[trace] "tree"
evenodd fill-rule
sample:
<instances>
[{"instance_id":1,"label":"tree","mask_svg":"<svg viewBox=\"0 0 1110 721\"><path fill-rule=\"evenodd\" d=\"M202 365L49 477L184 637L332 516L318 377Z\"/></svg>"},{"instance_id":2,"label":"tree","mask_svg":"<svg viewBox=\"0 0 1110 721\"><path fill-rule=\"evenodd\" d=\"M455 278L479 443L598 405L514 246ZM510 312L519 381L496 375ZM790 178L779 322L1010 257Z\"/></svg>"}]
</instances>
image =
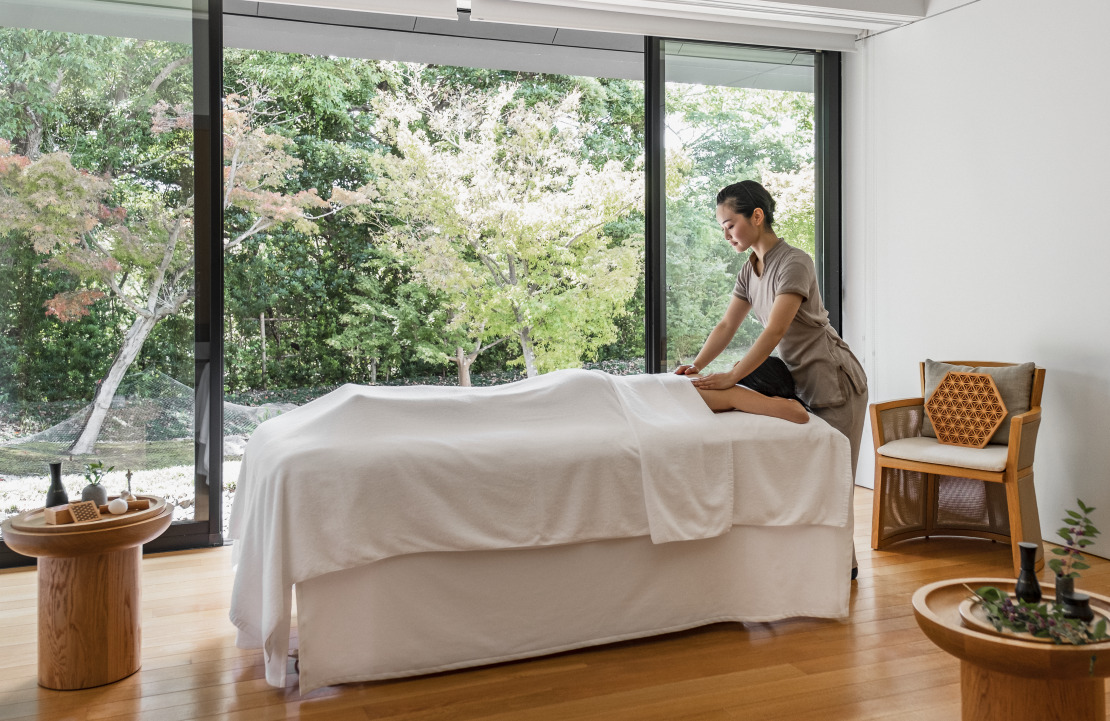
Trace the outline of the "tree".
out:
<instances>
[{"instance_id":1,"label":"tree","mask_svg":"<svg viewBox=\"0 0 1110 721\"><path fill-rule=\"evenodd\" d=\"M378 101L379 131L397 151L380 159L378 190L389 212L401 221L386 231L411 261L420 281L451 297L452 327L467 333L474 354L509 336L521 346L521 362L530 378L542 371L576 364L616 336L613 321L633 295L642 265L642 239L614 243L604 234L605 225L641 207L642 175L613 161L597 168L584 155L581 144L592 128L575 113L579 94L572 92L555 105L539 103L527 108L514 100L516 86L505 84L494 94L432 85L414 76L406 89ZM458 359L470 355L458 347Z\"/></svg>"},{"instance_id":2,"label":"tree","mask_svg":"<svg viewBox=\"0 0 1110 721\"><path fill-rule=\"evenodd\" d=\"M37 252L50 255L49 266L64 270L85 283L81 289L58 294L47 303L47 313L64 322L87 315L89 305L110 294L134 316L106 375L99 383L83 430L68 452L76 454L91 453L119 385L158 321L179 312L193 294L192 196L177 205L167 205L159 194L126 192L120 187L134 182L134 177L102 178L74 168L67 153L52 153L35 160L13 154L7 142L0 147L0 232L20 231L33 236ZM233 252L248 238L288 222L304 233L312 233L316 219L367 199L360 192L334 188L329 202L320 198L314 189L290 194L281 191L286 174L300 162L288 152L288 141L255 121L265 117L265 97L257 92L252 97L228 96L224 113L226 172L223 210L235 218L227 226L234 231L224 239L224 252ZM152 165L179 154L191 137L191 115L162 101L154 107L151 133L168 136L165 151ZM111 197L117 193L131 198L129 207L111 205Z\"/></svg>"},{"instance_id":3,"label":"tree","mask_svg":"<svg viewBox=\"0 0 1110 721\"><path fill-rule=\"evenodd\" d=\"M361 368L367 368L369 383L376 383L379 370L384 366L388 378L406 362L413 359L442 364L446 347L452 347L463 340L454 333L443 334L448 325L447 310L432 291L420 284L412 282L411 271L394 255L383 262L367 263L364 274L357 279L354 292L348 295L348 310L339 318L345 327L342 333L327 340L328 345L343 351Z\"/></svg>"},{"instance_id":4,"label":"tree","mask_svg":"<svg viewBox=\"0 0 1110 721\"><path fill-rule=\"evenodd\" d=\"M364 379L366 359L357 364L345 353L339 353L328 341L346 330L341 317L348 313L348 301L365 275L392 277L394 257L377 243L367 241L374 229L351 211L316 220L314 233L307 237L289 223L248 239L235 253L225 256L225 385L230 391L257 387L260 380L260 352L259 316L296 319L267 324L267 388L298 388L327 386ZM228 87L265 86L271 98L269 107L281 120L281 133L295 142L297 156L302 162L286 179L287 191L329 187L360 188L372 178L368 158L390 150L375 141L368 100L391 83L390 65L366 60L229 49L225 56L225 83ZM393 374L442 369L443 363L406 362Z\"/></svg>"}]
</instances>

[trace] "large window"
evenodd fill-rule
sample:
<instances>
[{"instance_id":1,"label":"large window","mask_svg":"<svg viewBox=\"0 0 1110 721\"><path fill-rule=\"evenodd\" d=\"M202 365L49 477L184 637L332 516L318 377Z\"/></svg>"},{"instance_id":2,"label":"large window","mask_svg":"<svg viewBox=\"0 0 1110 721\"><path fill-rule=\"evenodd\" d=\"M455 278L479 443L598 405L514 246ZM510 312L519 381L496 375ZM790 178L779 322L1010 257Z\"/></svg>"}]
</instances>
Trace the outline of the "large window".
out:
<instances>
[{"instance_id":1,"label":"large window","mask_svg":"<svg viewBox=\"0 0 1110 721\"><path fill-rule=\"evenodd\" d=\"M837 272L822 249L822 205L839 201L822 193L821 116L819 55L650 39L654 56L640 37L468 22L469 15L434 21L280 5L229 2L222 24L179 0L0 0L0 512L7 516L42 505L50 462L61 461L70 498L80 497L88 463L111 467L106 486L166 496L177 504L176 523L158 543L165 548L220 542L244 446L257 425L346 383L488 385L582 365L618 374L661 370L692 357L723 310L740 263L715 226L713 196L721 186L747 177L762 181L777 196L779 235L815 254L825 281ZM651 130L651 97L662 98L663 133ZM757 330L748 324L730 353L741 354ZM665 67L658 93L640 79ZM665 176L664 202L651 205Z\"/></svg>"},{"instance_id":2,"label":"large window","mask_svg":"<svg viewBox=\"0 0 1110 721\"><path fill-rule=\"evenodd\" d=\"M739 255L726 243L714 216L717 191L732 183L750 179L762 183L776 200L775 233L791 244L815 255L815 101L814 54L672 41L663 44L665 73L666 225L665 250L666 366L690 363L729 303L732 287L747 254ZM729 348L711 365L710 372L727 368L745 353L762 329L751 316L741 327Z\"/></svg>"},{"instance_id":3,"label":"large window","mask_svg":"<svg viewBox=\"0 0 1110 721\"><path fill-rule=\"evenodd\" d=\"M226 429L239 416L244 421L228 439L225 475L232 479L256 419L284 412L346 383L491 385L583 365L618 373L643 372L643 93L640 81L233 49L225 54L225 154L230 158L225 259ZM310 103L302 86L305 76L313 78ZM247 417L241 409L261 409L263 416ZM280 167L280 177L265 174Z\"/></svg>"},{"instance_id":4,"label":"large window","mask_svg":"<svg viewBox=\"0 0 1110 721\"><path fill-rule=\"evenodd\" d=\"M47 485L47 463L60 461L70 500L80 499L90 464L109 470L102 482L112 494L130 485L134 492L161 495L175 503L178 527L208 518L207 508L197 511L194 336L196 323L196 185L194 173L194 19L192 11L171 0L133 5L88 0L84 2L3 2L0 17L0 510L6 516L41 506Z\"/></svg>"}]
</instances>

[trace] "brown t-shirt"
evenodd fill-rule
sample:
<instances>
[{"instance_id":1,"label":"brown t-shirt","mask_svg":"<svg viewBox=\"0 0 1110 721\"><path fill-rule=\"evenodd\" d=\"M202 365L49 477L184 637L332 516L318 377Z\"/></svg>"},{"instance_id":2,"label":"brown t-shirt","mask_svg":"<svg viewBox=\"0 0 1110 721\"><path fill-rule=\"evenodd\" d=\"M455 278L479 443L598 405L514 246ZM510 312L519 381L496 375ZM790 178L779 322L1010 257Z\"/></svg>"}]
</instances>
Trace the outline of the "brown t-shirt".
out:
<instances>
[{"instance_id":1,"label":"brown t-shirt","mask_svg":"<svg viewBox=\"0 0 1110 721\"><path fill-rule=\"evenodd\" d=\"M866 376L859 362L828 321L828 314L822 303L813 262L808 254L780 240L765 255L762 276L755 273L756 256L753 252L738 275L733 295L749 303L756 318L766 327L775 298L782 293L794 293L803 297L802 304L778 346L779 355L793 374L799 397L812 408L836 406L846 401L838 375L842 370L857 393L866 391Z\"/></svg>"}]
</instances>

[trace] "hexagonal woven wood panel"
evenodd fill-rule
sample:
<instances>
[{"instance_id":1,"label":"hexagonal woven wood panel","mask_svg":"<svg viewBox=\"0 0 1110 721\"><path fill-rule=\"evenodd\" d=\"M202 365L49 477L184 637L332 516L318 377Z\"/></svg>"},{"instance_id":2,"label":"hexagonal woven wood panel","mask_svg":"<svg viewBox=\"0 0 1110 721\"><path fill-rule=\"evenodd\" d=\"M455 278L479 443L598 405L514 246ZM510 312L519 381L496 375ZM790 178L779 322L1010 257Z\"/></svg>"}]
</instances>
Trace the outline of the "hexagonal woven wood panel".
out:
<instances>
[{"instance_id":1,"label":"hexagonal woven wood panel","mask_svg":"<svg viewBox=\"0 0 1110 721\"><path fill-rule=\"evenodd\" d=\"M1006 417L1008 411L991 376L980 373L948 372L926 402L925 411L933 425L939 443L978 448L983 448Z\"/></svg>"}]
</instances>

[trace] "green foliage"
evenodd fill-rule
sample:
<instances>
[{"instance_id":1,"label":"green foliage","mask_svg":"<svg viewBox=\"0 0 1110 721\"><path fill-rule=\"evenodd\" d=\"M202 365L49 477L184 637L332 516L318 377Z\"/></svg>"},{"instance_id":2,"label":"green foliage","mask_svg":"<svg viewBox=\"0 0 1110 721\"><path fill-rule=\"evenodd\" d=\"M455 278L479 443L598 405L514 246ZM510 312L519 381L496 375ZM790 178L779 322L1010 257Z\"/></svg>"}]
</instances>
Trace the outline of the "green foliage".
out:
<instances>
[{"instance_id":1,"label":"green foliage","mask_svg":"<svg viewBox=\"0 0 1110 721\"><path fill-rule=\"evenodd\" d=\"M715 217L716 195L723 186L749 178L763 183L776 199L775 232L789 243L814 254L813 94L735 88L670 84L667 90L668 125L667 192L667 248L666 289L668 366L691 361L727 308L736 277L748 255L739 255L725 242ZM725 365L739 358L763 329L750 315L715 364Z\"/></svg>"},{"instance_id":2,"label":"green foliage","mask_svg":"<svg viewBox=\"0 0 1110 721\"><path fill-rule=\"evenodd\" d=\"M239 93L249 86L265 88L274 100L277 114L283 119L284 133L300 141L304 137L337 142L354 141L368 134L373 121L367 103L381 87L388 88L391 83L389 64L371 60L235 49L227 48L224 54L225 86Z\"/></svg>"},{"instance_id":3,"label":"green foliage","mask_svg":"<svg viewBox=\"0 0 1110 721\"><path fill-rule=\"evenodd\" d=\"M88 485L99 485L103 478L114 469L114 466L106 466L101 460L95 460L84 465L83 475Z\"/></svg>"},{"instance_id":4,"label":"green foliage","mask_svg":"<svg viewBox=\"0 0 1110 721\"><path fill-rule=\"evenodd\" d=\"M382 369L387 380L416 361L432 365L441 365L465 339L459 331L449 329L450 313L442 294L414 281L412 270L405 266L399 257L391 255L366 264L364 271L356 280L354 291L347 296L347 312L339 317L344 331L326 341L329 345L341 351L351 359L355 368L364 369L360 379L375 384Z\"/></svg>"},{"instance_id":5,"label":"green foliage","mask_svg":"<svg viewBox=\"0 0 1110 721\"><path fill-rule=\"evenodd\" d=\"M1057 530L1057 535L1064 540L1065 546L1053 548L1053 553L1061 558L1050 559L1047 564L1058 576L1074 578L1080 576L1078 571L1090 568L1089 564L1084 562L1081 550L1092 544L1100 532L1092 523L1089 516L1095 509L1086 505L1081 499L1077 499L1078 510L1068 510L1063 520L1065 525Z\"/></svg>"},{"instance_id":6,"label":"green foliage","mask_svg":"<svg viewBox=\"0 0 1110 721\"><path fill-rule=\"evenodd\" d=\"M643 154L644 142L643 83L618 79L530 73L450 66L427 65L414 79L448 93L464 88L492 95L508 84L516 88L515 98L523 108L532 108L539 104L556 105L569 95L575 94L580 98L575 114L577 122L590 127L592 131L582 139L581 153L597 168L614 159L621 161L627 171L633 169Z\"/></svg>"},{"instance_id":7,"label":"green foliage","mask_svg":"<svg viewBox=\"0 0 1110 721\"><path fill-rule=\"evenodd\" d=\"M1077 645L1105 641L1110 637L1107 633L1107 621L1104 617L1092 626L1081 620L1064 616L1062 604L1030 603L1013 598L996 587L985 586L973 591L984 608L988 619L998 631L1007 630L1020 633L1027 633L1037 638L1051 639L1054 643Z\"/></svg>"},{"instance_id":8,"label":"green foliage","mask_svg":"<svg viewBox=\"0 0 1110 721\"><path fill-rule=\"evenodd\" d=\"M588 179L640 173L644 134L643 83L228 49L224 59L229 141L255 153L224 214L230 247L225 257L227 380L229 389L319 387L368 378L372 357L383 377L433 378L452 373L445 360L464 341L517 338L484 350L474 363L475 378L517 378L524 343L531 343L538 368L578 365L592 357L617 361L641 356L643 349L642 213L635 207L596 215L599 225L555 226L561 207L538 196L542 181L558 192L589 187ZM0 347L0 400L22 408L48 401L88 401L122 344L135 308L155 286L164 251L175 242L169 265L178 304L154 326L134 361L192 385L191 233L174 225L187 215L193 188L190 47L168 43L0 28L0 139L10 140L0 166ZM782 174L779 196L812 166L811 96L723 89L671 88L671 113L697 135L686 137L669 193L668 333L685 351L702 341L727 303L733 279L743 260L722 241L713 216L712 197L719 185L749 176L773 185L772 174ZM536 218L484 218L474 247L454 255L473 271L482 270L481 252L503 264L512 241L524 283L463 298L478 276L467 271L454 283L428 265L437 254L391 248L396 230L419 231L432 224L414 222L414 208L370 199L363 189L382 180L380 158L400 153L395 139L383 131L380 103L392 97L413 98L422 86L443 97L497 98L509 83L516 88L511 103L503 104L488 164L528 172L533 159L565 185L538 177L524 204ZM438 201L453 232L465 226L458 201L482 178L477 167L454 176L455 187L429 181L426 202ZM780 213L776 228L795 245L812 248L812 204ZM408 124L441 150L452 127L423 112ZM542 133L519 118L560 107L561 119ZM262 379L259 316L288 319L267 324L267 374ZM749 323L738 334L737 345L747 344L759 329ZM12 176L27 153L33 174ZM568 160L542 154L560 147ZM435 167L420 167L425 178L435 177Z\"/></svg>"},{"instance_id":9,"label":"green foliage","mask_svg":"<svg viewBox=\"0 0 1110 721\"><path fill-rule=\"evenodd\" d=\"M89 314L65 323L45 313L47 302L58 293L74 292L86 286L65 273L45 267L26 235L19 233L0 235L0 402L14 403L55 401L75 399L86 402L90 399L96 380L102 377L122 338L117 328L122 317L116 304L110 302L97 304L89 309Z\"/></svg>"},{"instance_id":10,"label":"green foliage","mask_svg":"<svg viewBox=\"0 0 1110 721\"><path fill-rule=\"evenodd\" d=\"M413 81L406 94L396 94L379 102L379 134L394 143L397 154L382 157L377 166L381 177L376 188L386 209L404 222L386 229L401 251L411 258L419 280L451 297L452 325L479 347L486 341L508 337L521 347L521 357L511 362L525 365L529 376L541 371L577 365L617 336L611 319L621 314L634 293L642 262L641 240L634 237L618 243L603 233L608 224L639 209L642 185L639 177L612 161L598 169L580 155L581 140L593 128L577 123L578 92L565 96L556 107L539 102L530 107L516 99L517 87L504 85L493 95Z\"/></svg>"}]
</instances>

